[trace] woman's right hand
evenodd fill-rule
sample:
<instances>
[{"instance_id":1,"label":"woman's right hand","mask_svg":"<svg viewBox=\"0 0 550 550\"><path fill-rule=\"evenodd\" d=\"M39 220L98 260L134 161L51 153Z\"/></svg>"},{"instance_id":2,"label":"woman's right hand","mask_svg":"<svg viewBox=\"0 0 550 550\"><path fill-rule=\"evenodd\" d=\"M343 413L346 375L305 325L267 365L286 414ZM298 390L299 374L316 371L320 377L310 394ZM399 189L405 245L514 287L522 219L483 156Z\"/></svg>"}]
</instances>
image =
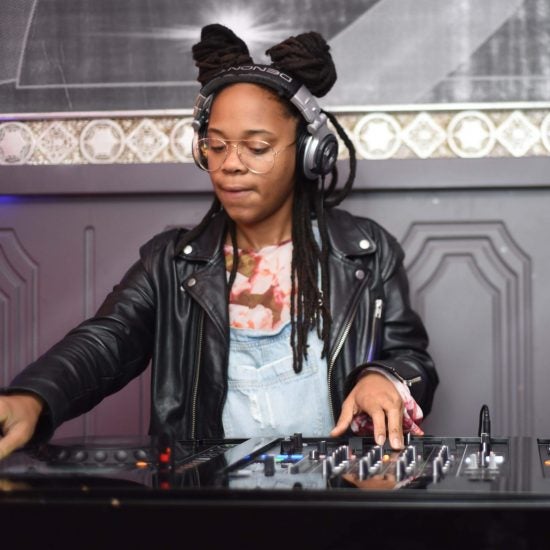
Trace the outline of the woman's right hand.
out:
<instances>
[{"instance_id":1,"label":"woman's right hand","mask_svg":"<svg viewBox=\"0 0 550 550\"><path fill-rule=\"evenodd\" d=\"M44 404L41 398L34 394L27 393L0 396L0 460L2 460L14 451L29 442L33 435Z\"/></svg>"}]
</instances>

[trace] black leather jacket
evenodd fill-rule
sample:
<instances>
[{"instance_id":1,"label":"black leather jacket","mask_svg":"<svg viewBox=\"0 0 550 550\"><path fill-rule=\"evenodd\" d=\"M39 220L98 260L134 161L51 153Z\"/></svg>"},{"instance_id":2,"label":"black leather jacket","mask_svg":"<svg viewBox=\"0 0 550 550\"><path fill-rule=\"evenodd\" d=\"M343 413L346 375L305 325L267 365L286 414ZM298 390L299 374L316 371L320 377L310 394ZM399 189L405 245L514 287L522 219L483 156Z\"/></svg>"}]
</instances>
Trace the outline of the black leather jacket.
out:
<instances>
[{"instance_id":1,"label":"black leather jacket","mask_svg":"<svg viewBox=\"0 0 550 550\"><path fill-rule=\"evenodd\" d=\"M211 221L209 228L189 244L182 246L183 229L172 229L156 236L140 249L140 258L107 297L95 316L81 324L13 380L7 392L30 391L39 394L47 404L34 440L48 439L61 423L87 411L144 371L152 358L150 434L169 431L179 439L223 437L222 414L227 388L228 344L229 333L225 263L222 251L226 224L224 215L220 214ZM392 372L409 384L413 395L427 415L439 379L427 350L428 338L422 322L410 306L407 279L402 265L403 253L397 241L375 222L336 209L326 213L330 243L330 300L332 316L331 345L328 360L328 383L333 416L337 421L343 400L354 384L357 375L366 363L374 363Z\"/></svg>"}]
</instances>

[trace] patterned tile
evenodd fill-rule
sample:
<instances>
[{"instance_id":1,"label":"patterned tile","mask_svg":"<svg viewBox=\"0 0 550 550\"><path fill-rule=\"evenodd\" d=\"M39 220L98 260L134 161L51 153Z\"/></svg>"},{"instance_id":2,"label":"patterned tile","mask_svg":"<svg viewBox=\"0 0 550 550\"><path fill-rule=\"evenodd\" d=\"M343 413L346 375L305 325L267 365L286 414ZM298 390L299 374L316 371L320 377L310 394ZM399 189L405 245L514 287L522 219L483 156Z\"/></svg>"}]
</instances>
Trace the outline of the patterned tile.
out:
<instances>
[{"instance_id":1,"label":"patterned tile","mask_svg":"<svg viewBox=\"0 0 550 550\"><path fill-rule=\"evenodd\" d=\"M458 157L467 158L481 158L489 155L495 144L496 139L495 130L495 125L488 116L481 112L477 111L465 111L459 113L453 117L447 128L448 140L448 144L450 148Z\"/></svg>"},{"instance_id":2,"label":"patterned tile","mask_svg":"<svg viewBox=\"0 0 550 550\"><path fill-rule=\"evenodd\" d=\"M542 122L540 128L541 139L542 143L546 149L547 152L550 153L550 113L545 116Z\"/></svg>"},{"instance_id":3,"label":"patterned tile","mask_svg":"<svg viewBox=\"0 0 550 550\"><path fill-rule=\"evenodd\" d=\"M170 149L175 158L181 162L193 162L192 144L194 131L191 125L193 119L189 117L181 120L175 124L170 133Z\"/></svg>"},{"instance_id":4,"label":"patterned tile","mask_svg":"<svg viewBox=\"0 0 550 550\"><path fill-rule=\"evenodd\" d=\"M404 142L415 152L418 157L425 159L430 157L446 140L446 133L436 122L433 117L424 112L416 116L414 120L402 132Z\"/></svg>"},{"instance_id":5,"label":"patterned tile","mask_svg":"<svg viewBox=\"0 0 550 550\"><path fill-rule=\"evenodd\" d=\"M37 146L51 164L60 164L71 154L78 145L78 141L67 126L64 125L59 121L48 124L44 131L37 137Z\"/></svg>"},{"instance_id":6,"label":"patterned tile","mask_svg":"<svg viewBox=\"0 0 550 550\"><path fill-rule=\"evenodd\" d=\"M535 144L540 138L540 133L538 128L530 122L526 116L521 111L515 111L496 129L496 136L499 142L515 157L520 157L525 155Z\"/></svg>"},{"instance_id":7,"label":"patterned tile","mask_svg":"<svg viewBox=\"0 0 550 550\"><path fill-rule=\"evenodd\" d=\"M80 151L85 160L91 163L115 163L119 158L124 150L125 142L125 138L124 131L118 123L108 119L97 119L89 122L82 131L80 137Z\"/></svg>"},{"instance_id":8,"label":"patterned tile","mask_svg":"<svg viewBox=\"0 0 550 550\"><path fill-rule=\"evenodd\" d=\"M35 145L35 139L33 134L26 124L18 122L9 122L0 124L0 164L14 165L25 164L31 158Z\"/></svg>"},{"instance_id":9,"label":"patterned tile","mask_svg":"<svg viewBox=\"0 0 550 550\"><path fill-rule=\"evenodd\" d=\"M355 140L355 145L360 155L366 159L385 159L390 158L395 154L402 142L401 135L401 127L394 117L383 113L373 113L362 117L356 125L353 133Z\"/></svg>"},{"instance_id":10,"label":"patterned tile","mask_svg":"<svg viewBox=\"0 0 550 550\"><path fill-rule=\"evenodd\" d=\"M147 163L152 161L169 143L169 138L160 130L156 126L152 120L145 118L139 122L136 128L131 131L126 140L127 145L137 156L141 162Z\"/></svg>"}]
</instances>

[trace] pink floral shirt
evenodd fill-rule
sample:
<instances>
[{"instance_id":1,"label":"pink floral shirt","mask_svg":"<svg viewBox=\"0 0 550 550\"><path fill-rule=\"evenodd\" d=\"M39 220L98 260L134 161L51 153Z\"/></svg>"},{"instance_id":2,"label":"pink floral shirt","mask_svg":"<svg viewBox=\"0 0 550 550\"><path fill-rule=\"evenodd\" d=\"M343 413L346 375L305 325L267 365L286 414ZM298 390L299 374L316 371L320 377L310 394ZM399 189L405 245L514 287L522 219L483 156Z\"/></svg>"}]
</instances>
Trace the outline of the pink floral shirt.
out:
<instances>
[{"instance_id":1,"label":"pink floral shirt","mask_svg":"<svg viewBox=\"0 0 550 550\"><path fill-rule=\"evenodd\" d=\"M290 295L291 285L290 270L292 254L292 241L287 241L278 245L267 246L257 251L253 250L239 250L239 269L231 291L229 307L230 323L231 328L261 330L267 333L278 332L280 328L290 321ZM225 245L226 270L230 271L233 263L233 251L231 246Z\"/></svg>"},{"instance_id":2,"label":"pink floral shirt","mask_svg":"<svg viewBox=\"0 0 550 550\"><path fill-rule=\"evenodd\" d=\"M290 297L291 285L290 270L292 254L292 242L288 240L278 245L271 245L258 250L239 250L239 269L231 290L229 307L230 327L237 329L250 329L268 334L277 332L290 321ZM376 371L385 375L393 382L404 403L403 430L419 436L423 433L419 425L423 418L423 412L412 396L408 387L402 382L385 371L374 367L369 367L364 371ZM359 413L352 419L351 430L358 435L367 435L373 432L372 420L364 413ZM230 273L233 262L233 248L226 244L224 248L227 272Z\"/></svg>"}]
</instances>

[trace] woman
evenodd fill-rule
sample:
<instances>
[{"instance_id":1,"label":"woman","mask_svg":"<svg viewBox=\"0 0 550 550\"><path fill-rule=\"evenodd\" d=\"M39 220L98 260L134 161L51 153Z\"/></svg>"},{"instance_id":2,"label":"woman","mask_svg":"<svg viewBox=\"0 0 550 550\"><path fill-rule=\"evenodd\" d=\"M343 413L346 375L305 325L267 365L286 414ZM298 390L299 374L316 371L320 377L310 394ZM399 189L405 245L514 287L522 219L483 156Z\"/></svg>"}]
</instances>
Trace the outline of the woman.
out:
<instances>
[{"instance_id":1,"label":"woman","mask_svg":"<svg viewBox=\"0 0 550 550\"><path fill-rule=\"evenodd\" d=\"M169 433L178 439L287 435L298 432L306 436L342 435L350 428L357 433L373 433L379 445L389 438L392 448L403 448L403 431L421 434L420 419L429 412L438 378L427 349L428 339L421 321L410 306L402 251L395 239L372 220L355 217L336 207L350 191L354 175L354 148L334 117L320 110L312 94L320 97L329 91L337 77L327 44L317 32L292 37L267 51L273 65L256 65L250 57L245 43L220 24L205 27L193 51L202 87L195 108L194 156L198 167L209 172L216 198L202 222L191 230L173 229L155 237L141 248L140 257L106 299L94 317L81 324L16 377L0 398L1 458L31 440L46 440L61 423L86 411L139 375L152 360L151 434ZM336 167L337 139L328 128L327 116L350 151L350 176L342 188L338 188Z\"/></svg>"}]
</instances>

